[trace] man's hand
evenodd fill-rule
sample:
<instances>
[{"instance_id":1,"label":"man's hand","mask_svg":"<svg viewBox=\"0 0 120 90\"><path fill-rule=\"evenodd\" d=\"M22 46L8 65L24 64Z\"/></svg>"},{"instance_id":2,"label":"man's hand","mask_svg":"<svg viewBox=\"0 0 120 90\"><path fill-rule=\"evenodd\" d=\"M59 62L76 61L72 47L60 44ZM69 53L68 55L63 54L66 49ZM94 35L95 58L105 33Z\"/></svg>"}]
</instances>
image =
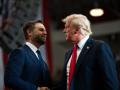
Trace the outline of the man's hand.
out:
<instances>
[{"instance_id":1,"label":"man's hand","mask_svg":"<svg viewBox=\"0 0 120 90\"><path fill-rule=\"evenodd\" d=\"M49 90L49 88L47 87L38 87L37 90Z\"/></svg>"},{"instance_id":2,"label":"man's hand","mask_svg":"<svg viewBox=\"0 0 120 90\"><path fill-rule=\"evenodd\" d=\"M48 87L40 87L40 90L49 90Z\"/></svg>"},{"instance_id":3,"label":"man's hand","mask_svg":"<svg viewBox=\"0 0 120 90\"><path fill-rule=\"evenodd\" d=\"M40 87L38 87L37 90L40 90Z\"/></svg>"}]
</instances>

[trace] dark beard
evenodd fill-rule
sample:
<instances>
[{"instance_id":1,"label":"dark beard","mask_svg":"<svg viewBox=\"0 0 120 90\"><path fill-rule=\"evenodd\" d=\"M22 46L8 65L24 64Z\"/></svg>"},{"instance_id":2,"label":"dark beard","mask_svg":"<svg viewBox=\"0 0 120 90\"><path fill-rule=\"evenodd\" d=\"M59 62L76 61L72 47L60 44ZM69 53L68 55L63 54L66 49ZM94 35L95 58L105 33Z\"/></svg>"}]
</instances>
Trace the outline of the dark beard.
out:
<instances>
[{"instance_id":1,"label":"dark beard","mask_svg":"<svg viewBox=\"0 0 120 90\"><path fill-rule=\"evenodd\" d=\"M45 43L44 38L40 36L36 36L35 38L36 42L42 45Z\"/></svg>"}]
</instances>

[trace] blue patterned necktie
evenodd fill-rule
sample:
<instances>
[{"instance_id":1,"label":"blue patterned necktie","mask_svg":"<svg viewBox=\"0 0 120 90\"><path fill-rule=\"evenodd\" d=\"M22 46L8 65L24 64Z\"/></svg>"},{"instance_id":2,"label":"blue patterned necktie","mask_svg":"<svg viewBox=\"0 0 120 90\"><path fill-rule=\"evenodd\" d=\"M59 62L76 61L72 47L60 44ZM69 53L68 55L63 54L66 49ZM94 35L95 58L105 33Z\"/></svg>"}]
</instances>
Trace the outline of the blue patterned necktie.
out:
<instances>
[{"instance_id":1,"label":"blue patterned necktie","mask_svg":"<svg viewBox=\"0 0 120 90\"><path fill-rule=\"evenodd\" d=\"M37 52L38 57L41 64L41 66L43 73L41 73L42 77L42 79L43 81L41 82L46 84L47 83L49 79L47 78L49 78L48 75L49 74L48 71L48 67L44 60L43 59L41 55L41 53L38 49L36 52Z\"/></svg>"},{"instance_id":2,"label":"blue patterned necktie","mask_svg":"<svg viewBox=\"0 0 120 90\"><path fill-rule=\"evenodd\" d=\"M40 62L41 62L42 65L44 70L48 68L48 67L45 61L43 60L40 50L38 50L36 51Z\"/></svg>"},{"instance_id":3,"label":"blue patterned necktie","mask_svg":"<svg viewBox=\"0 0 120 90\"><path fill-rule=\"evenodd\" d=\"M44 66L45 63L41 55L41 53L38 49L36 52L37 52L38 58Z\"/></svg>"},{"instance_id":4,"label":"blue patterned necktie","mask_svg":"<svg viewBox=\"0 0 120 90\"><path fill-rule=\"evenodd\" d=\"M39 60L42 59L43 61L41 54L42 53L38 50L36 51L38 56Z\"/></svg>"}]
</instances>

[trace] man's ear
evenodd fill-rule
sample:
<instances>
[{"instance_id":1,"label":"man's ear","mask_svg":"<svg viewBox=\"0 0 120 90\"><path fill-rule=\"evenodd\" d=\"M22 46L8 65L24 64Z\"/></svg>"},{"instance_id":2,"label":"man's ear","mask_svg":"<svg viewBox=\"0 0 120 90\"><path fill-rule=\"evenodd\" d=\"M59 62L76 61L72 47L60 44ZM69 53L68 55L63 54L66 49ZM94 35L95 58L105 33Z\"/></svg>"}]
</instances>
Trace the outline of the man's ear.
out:
<instances>
[{"instance_id":1,"label":"man's ear","mask_svg":"<svg viewBox=\"0 0 120 90\"><path fill-rule=\"evenodd\" d=\"M31 30L27 30L27 34L29 38L32 34L32 31Z\"/></svg>"}]
</instances>

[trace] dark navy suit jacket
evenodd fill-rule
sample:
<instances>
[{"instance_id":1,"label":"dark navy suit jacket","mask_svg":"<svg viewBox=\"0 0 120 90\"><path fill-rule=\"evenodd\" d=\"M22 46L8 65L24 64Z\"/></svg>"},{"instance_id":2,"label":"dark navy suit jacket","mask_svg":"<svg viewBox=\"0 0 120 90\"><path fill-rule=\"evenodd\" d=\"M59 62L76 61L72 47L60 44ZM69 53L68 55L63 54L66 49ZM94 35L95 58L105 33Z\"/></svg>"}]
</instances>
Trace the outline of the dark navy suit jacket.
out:
<instances>
[{"instance_id":1,"label":"dark navy suit jacket","mask_svg":"<svg viewBox=\"0 0 120 90\"><path fill-rule=\"evenodd\" d=\"M74 75L72 79L71 85L71 89L69 90L118 90L118 79L116 70L115 59L114 61L112 53L109 47L105 42L101 41L96 41L90 38L89 38L86 43L81 52L78 58L78 60L76 64ZM66 90L66 81L67 83L66 74L66 68L67 64L72 52L72 49L68 51L65 56L65 65L63 73L62 81L62 85L61 90Z\"/></svg>"},{"instance_id":2,"label":"dark navy suit jacket","mask_svg":"<svg viewBox=\"0 0 120 90\"><path fill-rule=\"evenodd\" d=\"M40 86L48 86L49 88L50 83L51 85L50 80L51 82L48 69L47 64L45 64L46 66L46 68L43 68L40 62L32 50L26 45L24 45L24 46L11 52L9 58L7 66L6 64L4 79L6 87L7 86L11 88L13 89L11 90L37 90L37 87Z\"/></svg>"}]
</instances>

